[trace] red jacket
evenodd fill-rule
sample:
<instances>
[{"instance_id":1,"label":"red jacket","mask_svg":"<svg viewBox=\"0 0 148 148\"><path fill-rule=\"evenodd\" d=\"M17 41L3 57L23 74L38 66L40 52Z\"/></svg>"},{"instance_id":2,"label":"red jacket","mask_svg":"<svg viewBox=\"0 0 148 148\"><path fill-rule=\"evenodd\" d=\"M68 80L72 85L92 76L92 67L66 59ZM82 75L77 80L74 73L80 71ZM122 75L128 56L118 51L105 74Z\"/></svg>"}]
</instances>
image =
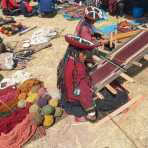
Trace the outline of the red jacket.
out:
<instances>
[{"instance_id":1,"label":"red jacket","mask_svg":"<svg viewBox=\"0 0 148 148\"><path fill-rule=\"evenodd\" d=\"M31 13L33 9L28 0L24 0L23 3L28 13Z\"/></svg>"},{"instance_id":2,"label":"red jacket","mask_svg":"<svg viewBox=\"0 0 148 148\"><path fill-rule=\"evenodd\" d=\"M82 38L86 39L87 40L92 41L96 40L96 39L94 35L93 29L93 25L92 25L88 23L84 20L81 20L76 27L76 34Z\"/></svg>"},{"instance_id":3,"label":"red jacket","mask_svg":"<svg viewBox=\"0 0 148 148\"><path fill-rule=\"evenodd\" d=\"M75 102L79 101L81 105L82 105L85 110L90 109L92 106L93 99L91 89L91 83L87 73L86 72L86 68L84 64L77 60L74 66L74 61L71 56L69 58L65 67L64 76L65 85L66 93L67 100L71 102ZM73 92L74 90L73 82L74 80L73 76L74 68L76 68L77 73L76 80L80 90L80 95L78 96L74 96Z\"/></svg>"},{"instance_id":4,"label":"red jacket","mask_svg":"<svg viewBox=\"0 0 148 148\"><path fill-rule=\"evenodd\" d=\"M19 4L14 0L9 0L8 7L7 4L7 0L2 0L1 3L2 10L3 9L7 9L7 7L11 10L19 8Z\"/></svg>"}]
</instances>

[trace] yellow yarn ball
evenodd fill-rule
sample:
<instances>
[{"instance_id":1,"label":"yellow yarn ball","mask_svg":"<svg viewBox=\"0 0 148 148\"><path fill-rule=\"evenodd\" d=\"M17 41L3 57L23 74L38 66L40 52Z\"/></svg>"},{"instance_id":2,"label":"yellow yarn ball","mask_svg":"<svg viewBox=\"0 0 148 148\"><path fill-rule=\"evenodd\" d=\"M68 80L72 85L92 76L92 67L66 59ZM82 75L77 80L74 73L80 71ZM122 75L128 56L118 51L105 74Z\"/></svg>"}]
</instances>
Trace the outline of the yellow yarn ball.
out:
<instances>
[{"instance_id":1,"label":"yellow yarn ball","mask_svg":"<svg viewBox=\"0 0 148 148\"><path fill-rule=\"evenodd\" d=\"M57 107L59 103L59 100L57 99L52 99L50 100L49 101L49 105L51 105L53 107Z\"/></svg>"},{"instance_id":2,"label":"yellow yarn ball","mask_svg":"<svg viewBox=\"0 0 148 148\"><path fill-rule=\"evenodd\" d=\"M26 100L28 102L32 103L36 101L39 97L37 93L29 93L29 95Z\"/></svg>"},{"instance_id":3,"label":"yellow yarn ball","mask_svg":"<svg viewBox=\"0 0 148 148\"><path fill-rule=\"evenodd\" d=\"M51 115L45 115L44 117L43 126L48 127L52 126L54 122L54 117Z\"/></svg>"}]
</instances>

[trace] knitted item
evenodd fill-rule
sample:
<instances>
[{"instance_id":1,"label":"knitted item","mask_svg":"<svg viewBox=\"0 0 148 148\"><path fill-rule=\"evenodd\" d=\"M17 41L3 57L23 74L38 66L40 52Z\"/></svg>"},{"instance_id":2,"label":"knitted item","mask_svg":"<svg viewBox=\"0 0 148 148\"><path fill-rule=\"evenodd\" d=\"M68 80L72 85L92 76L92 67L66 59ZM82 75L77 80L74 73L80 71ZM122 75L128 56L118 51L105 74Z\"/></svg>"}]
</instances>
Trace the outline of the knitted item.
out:
<instances>
[{"instance_id":1,"label":"knitted item","mask_svg":"<svg viewBox=\"0 0 148 148\"><path fill-rule=\"evenodd\" d=\"M41 97L48 92L47 91L44 87L40 87L42 88L38 89L38 95Z\"/></svg>"},{"instance_id":2,"label":"knitted item","mask_svg":"<svg viewBox=\"0 0 148 148\"><path fill-rule=\"evenodd\" d=\"M26 100L28 102L33 103L37 100L38 100L39 97L37 93L29 93L29 94Z\"/></svg>"},{"instance_id":3,"label":"knitted item","mask_svg":"<svg viewBox=\"0 0 148 148\"><path fill-rule=\"evenodd\" d=\"M18 100L22 99L26 99L27 98L27 94L26 93L22 93L18 96Z\"/></svg>"},{"instance_id":4,"label":"knitted item","mask_svg":"<svg viewBox=\"0 0 148 148\"><path fill-rule=\"evenodd\" d=\"M54 117L51 115L46 115L44 116L44 120L43 124L45 127L49 127L53 125L54 123Z\"/></svg>"},{"instance_id":5,"label":"knitted item","mask_svg":"<svg viewBox=\"0 0 148 148\"><path fill-rule=\"evenodd\" d=\"M22 83L18 88L18 90L22 93L29 93L29 92L34 85L41 85L42 87L43 83L42 82L36 79L30 79L26 80L24 83L23 81L23 85Z\"/></svg>"},{"instance_id":6,"label":"knitted item","mask_svg":"<svg viewBox=\"0 0 148 148\"><path fill-rule=\"evenodd\" d=\"M63 113L63 109L59 107L56 107L55 110L54 117L61 117Z\"/></svg>"},{"instance_id":7,"label":"knitted item","mask_svg":"<svg viewBox=\"0 0 148 148\"><path fill-rule=\"evenodd\" d=\"M39 113L33 113L33 120L38 126L41 125L42 125L43 121L44 117L43 119L43 115L42 117Z\"/></svg>"},{"instance_id":8,"label":"knitted item","mask_svg":"<svg viewBox=\"0 0 148 148\"><path fill-rule=\"evenodd\" d=\"M30 106L29 111L31 113L39 113L40 111L40 107L36 104L34 104Z\"/></svg>"},{"instance_id":9,"label":"knitted item","mask_svg":"<svg viewBox=\"0 0 148 148\"><path fill-rule=\"evenodd\" d=\"M22 99L18 101L17 106L19 108L25 108L26 106L26 101Z\"/></svg>"},{"instance_id":10,"label":"knitted item","mask_svg":"<svg viewBox=\"0 0 148 148\"><path fill-rule=\"evenodd\" d=\"M50 115L55 113L55 108L51 106L47 105L43 107L41 111L41 114L44 115Z\"/></svg>"},{"instance_id":11,"label":"knitted item","mask_svg":"<svg viewBox=\"0 0 148 148\"><path fill-rule=\"evenodd\" d=\"M59 100L57 99L52 99L50 100L49 101L49 105L54 106L52 107L57 107L59 103Z\"/></svg>"},{"instance_id":12,"label":"knitted item","mask_svg":"<svg viewBox=\"0 0 148 148\"><path fill-rule=\"evenodd\" d=\"M38 106L41 107L42 107L48 104L48 100L44 98L39 98L37 102Z\"/></svg>"}]
</instances>

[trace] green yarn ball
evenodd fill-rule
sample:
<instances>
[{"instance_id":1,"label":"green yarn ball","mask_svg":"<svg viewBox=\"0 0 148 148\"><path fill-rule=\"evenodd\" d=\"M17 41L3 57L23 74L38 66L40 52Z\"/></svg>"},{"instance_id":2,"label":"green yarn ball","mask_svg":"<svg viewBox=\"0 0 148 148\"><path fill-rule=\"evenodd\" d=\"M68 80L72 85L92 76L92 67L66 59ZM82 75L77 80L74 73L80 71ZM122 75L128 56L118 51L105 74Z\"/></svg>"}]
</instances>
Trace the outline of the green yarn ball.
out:
<instances>
[{"instance_id":1,"label":"green yarn ball","mask_svg":"<svg viewBox=\"0 0 148 148\"><path fill-rule=\"evenodd\" d=\"M2 77L4 76L0 74L0 81L2 81L4 77Z\"/></svg>"},{"instance_id":2,"label":"green yarn ball","mask_svg":"<svg viewBox=\"0 0 148 148\"><path fill-rule=\"evenodd\" d=\"M25 108L26 106L26 101L24 99L20 99L17 104L17 107L20 108Z\"/></svg>"},{"instance_id":3,"label":"green yarn ball","mask_svg":"<svg viewBox=\"0 0 148 148\"><path fill-rule=\"evenodd\" d=\"M36 104L34 104L30 106L29 111L31 113L39 113L40 111L40 107Z\"/></svg>"},{"instance_id":4,"label":"green yarn ball","mask_svg":"<svg viewBox=\"0 0 148 148\"><path fill-rule=\"evenodd\" d=\"M39 126L43 124L43 119L45 118L38 113L34 113L33 116L33 121Z\"/></svg>"},{"instance_id":5,"label":"green yarn ball","mask_svg":"<svg viewBox=\"0 0 148 148\"><path fill-rule=\"evenodd\" d=\"M55 110L54 117L61 117L63 113L63 109L59 107L56 107Z\"/></svg>"},{"instance_id":6,"label":"green yarn ball","mask_svg":"<svg viewBox=\"0 0 148 148\"><path fill-rule=\"evenodd\" d=\"M55 113L55 108L51 106L47 105L43 107L42 106L41 114L44 115L51 115Z\"/></svg>"}]
</instances>

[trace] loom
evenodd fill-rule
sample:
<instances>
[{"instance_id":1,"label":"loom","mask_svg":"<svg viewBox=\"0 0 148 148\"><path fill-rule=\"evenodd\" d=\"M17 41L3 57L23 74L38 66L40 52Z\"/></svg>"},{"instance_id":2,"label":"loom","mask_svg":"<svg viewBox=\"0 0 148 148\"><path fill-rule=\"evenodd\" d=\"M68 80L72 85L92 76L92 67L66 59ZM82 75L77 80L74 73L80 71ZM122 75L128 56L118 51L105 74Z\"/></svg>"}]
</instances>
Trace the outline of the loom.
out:
<instances>
[{"instance_id":1,"label":"loom","mask_svg":"<svg viewBox=\"0 0 148 148\"><path fill-rule=\"evenodd\" d=\"M137 61L144 57L144 55L148 54L148 31L142 31L142 32L138 34L126 43L121 47L115 51L110 54L109 59L116 64L113 64L105 60L101 60L99 65L97 67L92 73L91 71L91 76L93 84L97 91L101 90L104 87L109 84L124 73L123 69L127 70L129 68L133 65L133 62ZM115 66L118 65L120 66Z\"/></svg>"}]
</instances>

